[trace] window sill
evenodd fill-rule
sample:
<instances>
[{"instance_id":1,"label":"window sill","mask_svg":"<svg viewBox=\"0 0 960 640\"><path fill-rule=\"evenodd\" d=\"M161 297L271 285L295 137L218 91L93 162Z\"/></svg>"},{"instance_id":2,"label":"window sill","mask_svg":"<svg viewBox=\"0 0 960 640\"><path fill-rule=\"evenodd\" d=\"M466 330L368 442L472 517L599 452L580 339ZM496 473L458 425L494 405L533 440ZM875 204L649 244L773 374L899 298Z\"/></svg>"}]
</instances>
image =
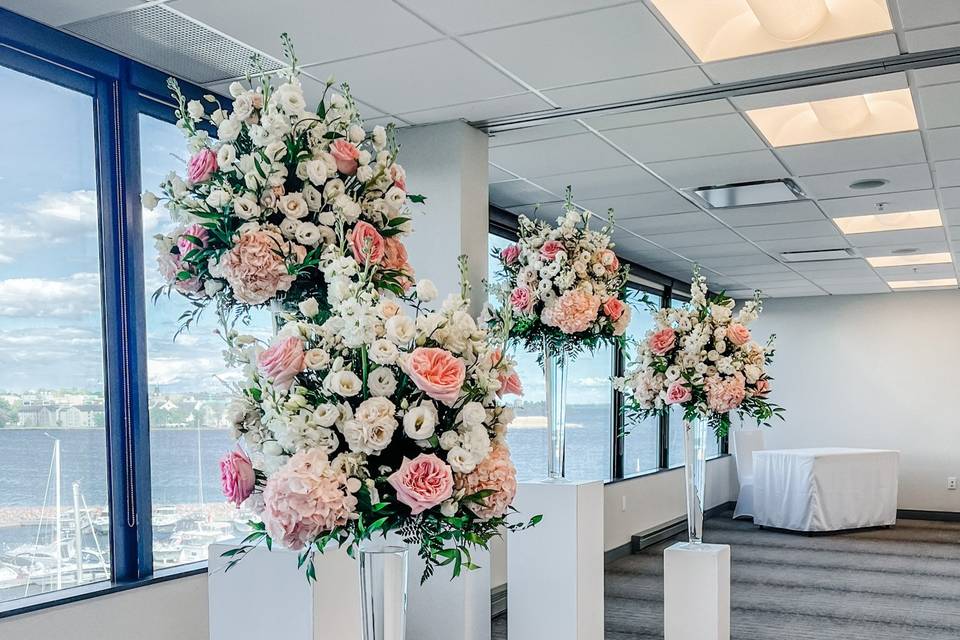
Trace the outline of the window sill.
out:
<instances>
[{"instance_id":1,"label":"window sill","mask_svg":"<svg viewBox=\"0 0 960 640\"><path fill-rule=\"evenodd\" d=\"M677 467L658 469L645 472L620 478L605 480L604 483L605 486L646 478L660 474L678 471L682 471L685 467L682 465ZM730 456L732 454L721 454L707 459L708 463L713 461L722 459Z\"/></svg>"},{"instance_id":2,"label":"window sill","mask_svg":"<svg viewBox=\"0 0 960 640\"><path fill-rule=\"evenodd\" d=\"M162 570L150 577L131 582L121 583L102 582L35 595L0 603L0 620L18 615L30 613L106 595L118 593L142 587L149 586L180 578L207 573L207 562L198 562Z\"/></svg>"}]
</instances>

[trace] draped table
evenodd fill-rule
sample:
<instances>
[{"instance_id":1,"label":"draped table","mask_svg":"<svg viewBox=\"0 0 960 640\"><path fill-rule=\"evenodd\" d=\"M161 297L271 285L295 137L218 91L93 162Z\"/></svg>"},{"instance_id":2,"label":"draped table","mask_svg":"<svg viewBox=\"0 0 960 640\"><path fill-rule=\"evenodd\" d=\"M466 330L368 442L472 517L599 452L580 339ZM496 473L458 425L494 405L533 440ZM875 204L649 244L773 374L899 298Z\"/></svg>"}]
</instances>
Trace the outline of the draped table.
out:
<instances>
[{"instance_id":1,"label":"draped table","mask_svg":"<svg viewBox=\"0 0 960 640\"><path fill-rule=\"evenodd\" d=\"M841 448L808 448L758 451L753 453L754 479L754 524L767 527L808 532L831 531L868 527L894 525L896 520L899 451L889 450Z\"/></svg>"}]
</instances>

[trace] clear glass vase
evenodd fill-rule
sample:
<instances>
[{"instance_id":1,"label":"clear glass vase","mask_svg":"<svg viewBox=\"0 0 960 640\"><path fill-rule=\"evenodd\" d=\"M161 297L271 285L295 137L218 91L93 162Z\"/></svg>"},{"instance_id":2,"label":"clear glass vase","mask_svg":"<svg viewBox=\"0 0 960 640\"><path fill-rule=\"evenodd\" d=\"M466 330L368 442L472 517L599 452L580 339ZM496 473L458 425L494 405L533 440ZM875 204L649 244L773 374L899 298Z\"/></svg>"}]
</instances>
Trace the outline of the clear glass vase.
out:
<instances>
[{"instance_id":1,"label":"clear glass vase","mask_svg":"<svg viewBox=\"0 0 960 640\"><path fill-rule=\"evenodd\" d=\"M392 545L385 542L367 541L361 544L359 552L359 565L361 592L363 640L405 640L406 624L408 551L405 546Z\"/></svg>"},{"instance_id":2,"label":"clear glass vase","mask_svg":"<svg viewBox=\"0 0 960 640\"><path fill-rule=\"evenodd\" d=\"M709 429L707 420L701 418L692 422L684 421L685 470L686 488L687 519L689 543L694 544L702 544L705 497L705 482L707 438Z\"/></svg>"},{"instance_id":3,"label":"clear glass vase","mask_svg":"<svg viewBox=\"0 0 960 640\"><path fill-rule=\"evenodd\" d=\"M549 480L562 480L565 476L565 427L568 355L564 349L553 349L546 337L542 343L545 378L548 458L547 475Z\"/></svg>"}]
</instances>

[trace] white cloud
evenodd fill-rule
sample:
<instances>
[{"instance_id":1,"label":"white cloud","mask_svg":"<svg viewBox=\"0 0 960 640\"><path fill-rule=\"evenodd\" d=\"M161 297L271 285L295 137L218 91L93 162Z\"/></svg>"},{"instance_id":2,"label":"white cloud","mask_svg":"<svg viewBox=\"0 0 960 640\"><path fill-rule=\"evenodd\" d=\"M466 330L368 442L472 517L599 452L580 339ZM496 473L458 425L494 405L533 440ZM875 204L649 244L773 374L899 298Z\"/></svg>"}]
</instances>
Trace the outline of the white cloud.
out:
<instances>
[{"instance_id":1,"label":"white cloud","mask_svg":"<svg viewBox=\"0 0 960 640\"><path fill-rule=\"evenodd\" d=\"M99 275L95 273L77 273L68 277L59 279L29 278L13 278L0 280L0 316L15 317L71 317L97 312L100 304L100 294Z\"/></svg>"}]
</instances>

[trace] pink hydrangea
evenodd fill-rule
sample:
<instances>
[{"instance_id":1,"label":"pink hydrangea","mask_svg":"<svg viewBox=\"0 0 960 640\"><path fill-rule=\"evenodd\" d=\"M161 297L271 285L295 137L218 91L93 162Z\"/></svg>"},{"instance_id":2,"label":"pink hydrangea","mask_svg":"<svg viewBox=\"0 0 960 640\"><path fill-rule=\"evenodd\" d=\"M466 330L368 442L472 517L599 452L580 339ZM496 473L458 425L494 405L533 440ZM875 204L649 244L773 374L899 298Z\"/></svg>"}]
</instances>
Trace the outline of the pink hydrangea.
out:
<instances>
[{"instance_id":1,"label":"pink hydrangea","mask_svg":"<svg viewBox=\"0 0 960 640\"><path fill-rule=\"evenodd\" d=\"M480 519L484 520L504 516L513 501L517 491L516 470L510 458L509 450L505 444L495 443L488 458L487 456L470 474L455 474L455 483L457 490L463 490L465 495L471 495L483 490L493 490L493 493L478 503L473 502L465 503L467 508L474 512Z\"/></svg>"},{"instance_id":2,"label":"pink hydrangea","mask_svg":"<svg viewBox=\"0 0 960 640\"><path fill-rule=\"evenodd\" d=\"M357 508L357 498L347 488L347 477L345 473L337 471L330 465L325 453L318 449L311 449L296 453L276 472L270 477L263 492L264 506L262 517L268 534L276 541L293 550L299 550L311 544L316 537L337 527L346 525Z\"/></svg>"},{"instance_id":3,"label":"pink hydrangea","mask_svg":"<svg viewBox=\"0 0 960 640\"><path fill-rule=\"evenodd\" d=\"M234 247L224 255L217 267L217 272L229 282L237 299L248 304L255 305L262 304L277 295L278 291L287 291L295 280L295 275L289 274L286 260L279 252L284 251L296 262L302 261L306 252L304 247L287 243L278 232L267 230L261 230L240 235Z\"/></svg>"},{"instance_id":4,"label":"pink hydrangea","mask_svg":"<svg viewBox=\"0 0 960 640\"><path fill-rule=\"evenodd\" d=\"M581 289L564 292L556 302L549 317L562 332L569 334L575 334L588 330L596 322L601 302L599 296L593 295Z\"/></svg>"},{"instance_id":5,"label":"pink hydrangea","mask_svg":"<svg viewBox=\"0 0 960 640\"><path fill-rule=\"evenodd\" d=\"M234 450L227 453L220 461L221 481L221 488L227 500L238 506L252 494L255 486L255 473L249 457L242 450Z\"/></svg>"},{"instance_id":6,"label":"pink hydrangea","mask_svg":"<svg viewBox=\"0 0 960 640\"><path fill-rule=\"evenodd\" d=\"M707 397L707 403L710 409L717 413L725 413L737 408L742 402L746 396L745 379L740 373L724 378L714 376L708 379L705 386Z\"/></svg>"}]
</instances>

